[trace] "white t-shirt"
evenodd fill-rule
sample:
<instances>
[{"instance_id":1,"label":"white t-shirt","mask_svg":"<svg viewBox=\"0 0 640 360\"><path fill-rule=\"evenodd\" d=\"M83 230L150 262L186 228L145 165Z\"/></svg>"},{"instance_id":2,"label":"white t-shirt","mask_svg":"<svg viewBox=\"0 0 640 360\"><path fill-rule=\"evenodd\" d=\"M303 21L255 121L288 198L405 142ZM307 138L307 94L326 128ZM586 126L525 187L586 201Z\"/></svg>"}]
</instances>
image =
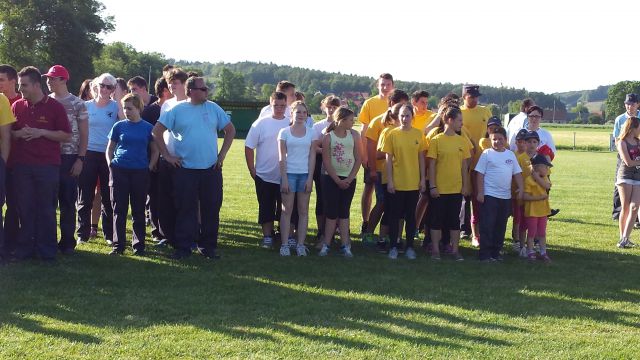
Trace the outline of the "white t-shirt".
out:
<instances>
[{"instance_id":1,"label":"white t-shirt","mask_svg":"<svg viewBox=\"0 0 640 360\"><path fill-rule=\"evenodd\" d=\"M515 155L512 151L506 150L500 153L492 148L483 151L475 168L477 172L484 174L484 193L486 195L501 199L511 199L511 188L512 176L522 172Z\"/></svg>"},{"instance_id":2,"label":"white t-shirt","mask_svg":"<svg viewBox=\"0 0 640 360\"><path fill-rule=\"evenodd\" d=\"M325 131L331 122L326 118L316 123L312 127L315 133L316 139L317 140L321 139L326 133Z\"/></svg>"},{"instance_id":3,"label":"white t-shirt","mask_svg":"<svg viewBox=\"0 0 640 360\"><path fill-rule=\"evenodd\" d=\"M266 105L268 106L263 107L258 117L258 119L265 117L272 117L273 113L273 109L271 105ZM291 109L289 105L288 104L285 110L285 118L287 118L290 122L291 116ZM306 121L305 125L309 128L311 128L314 124L313 119L310 115Z\"/></svg>"},{"instance_id":4,"label":"white t-shirt","mask_svg":"<svg viewBox=\"0 0 640 360\"><path fill-rule=\"evenodd\" d=\"M316 139L315 132L311 129L305 127L305 135L302 137L297 137L292 135L290 126L281 130L278 135L278 141L284 140L286 145L286 159L287 173L294 174L305 174L309 173L308 165L309 167L309 154L312 142Z\"/></svg>"},{"instance_id":5,"label":"white t-shirt","mask_svg":"<svg viewBox=\"0 0 640 360\"><path fill-rule=\"evenodd\" d=\"M520 129L526 128L526 123L527 117L526 113L521 112L509 121L507 128L507 138L509 141L509 146L512 151L516 151L517 147L515 138Z\"/></svg>"},{"instance_id":6,"label":"white t-shirt","mask_svg":"<svg viewBox=\"0 0 640 360\"><path fill-rule=\"evenodd\" d=\"M176 155L175 149L175 145L176 139L170 130L166 130L163 134L163 139L166 145L168 151L172 156ZM187 101L187 99L178 101L176 97L174 97L165 101L161 107L159 120L162 119L164 114L165 114L174 107L178 104ZM182 140L180 138L178 141Z\"/></svg>"},{"instance_id":7,"label":"white t-shirt","mask_svg":"<svg viewBox=\"0 0 640 360\"><path fill-rule=\"evenodd\" d=\"M280 130L289 126L289 120L286 118L279 120L270 117L260 118L253 123L247 135L245 142L245 146L251 149L255 149L257 153L255 162L256 175L266 182L276 184L280 184L279 156L278 153L278 142L277 138Z\"/></svg>"},{"instance_id":8,"label":"white t-shirt","mask_svg":"<svg viewBox=\"0 0 640 360\"><path fill-rule=\"evenodd\" d=\"M546 145L551 148L551 149L555 155L556 152L556 148L552 137L550 133L546 130L542 128L540 128L536 131L539 136L540 140L539 147Z\"/></svg>"}]
</instances>

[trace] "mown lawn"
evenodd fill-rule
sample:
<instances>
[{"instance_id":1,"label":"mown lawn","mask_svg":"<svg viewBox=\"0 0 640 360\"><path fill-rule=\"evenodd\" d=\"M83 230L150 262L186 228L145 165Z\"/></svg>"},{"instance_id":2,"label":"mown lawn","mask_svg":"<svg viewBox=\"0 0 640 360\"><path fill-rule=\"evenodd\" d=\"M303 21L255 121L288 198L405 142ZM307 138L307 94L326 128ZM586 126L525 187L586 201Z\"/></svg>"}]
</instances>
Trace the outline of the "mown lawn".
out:
<instances>
[{"instance_id":1,"label":"mown lawn","mask_svg":"<svg viewBox=\"0 0 640 360\"><path fill-rule=\"evenodd\" d=\"M504 263L482 264L473 259L477 251L464 241L465 262L458 263L448 259L433 264L422 252L414 263L402 258L394 262L354 242L354 259L338 257L334 251L330 257L280 258L277 252L258 248L257 203L244 163L242 140L236 141L225 163L225 198L222 214L220 253L223 259L211 262L195 256L183 262L169 261L158 249L145 258L107 256L108 248L100 238L84 246L73 256L60 257L57 266L30 262L0 266L0 359L30 359L81 358L109 359L226 358L480 358L635 358L639 355L640 315L640 250L616 250L617 228L609 215L615 154L560 151L556 159L553 175L552 205L562 210L549 224L551 265L529 264L509 255ZM358 199L352 205L352 231L360 226ZM315 224L312 220L309 241L315 233Z\"/></svg>"}]
</instances>

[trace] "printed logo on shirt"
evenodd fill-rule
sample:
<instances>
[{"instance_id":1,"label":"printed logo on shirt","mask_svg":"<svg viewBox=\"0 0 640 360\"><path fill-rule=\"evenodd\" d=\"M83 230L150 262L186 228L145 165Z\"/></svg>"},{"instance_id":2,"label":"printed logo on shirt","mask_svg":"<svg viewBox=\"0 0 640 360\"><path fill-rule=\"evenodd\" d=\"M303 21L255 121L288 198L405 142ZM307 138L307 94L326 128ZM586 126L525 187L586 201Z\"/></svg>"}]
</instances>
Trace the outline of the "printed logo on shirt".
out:
<instances>
[{"instance_id":1,"label":"printed logo on shirt","mask_svg":"<svg viewBox=\"0 0 640 360\"><path fill-rule=\"evenodd\" d=\"M514 162L510 159L506 159L508 160L505 160L505 164L510 165Z\"/></svg>"}]
</instances>

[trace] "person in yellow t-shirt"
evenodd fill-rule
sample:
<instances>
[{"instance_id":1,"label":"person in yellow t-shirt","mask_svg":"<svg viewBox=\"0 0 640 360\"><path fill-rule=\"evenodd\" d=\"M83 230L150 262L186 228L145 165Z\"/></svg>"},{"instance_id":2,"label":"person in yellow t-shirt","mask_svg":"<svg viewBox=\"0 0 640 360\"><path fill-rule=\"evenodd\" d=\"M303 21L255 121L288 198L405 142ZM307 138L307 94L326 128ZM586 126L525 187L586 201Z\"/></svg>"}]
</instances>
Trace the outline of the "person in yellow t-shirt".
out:
<instances>
[{"instance_id":1,"label":"person in yellow t-shirt","mask_svg":"<svg viewBox=\"0 0 640 360\"><path fill-rule=\"evenodd\" d=\"M550 208L548 198L548 191L551 187L551 183L548 179L548 169L553 166L543 155L537 154L531 158L531 175L525 181L524 204L524 220L527 226L527 256L530 261L535 261L537 258L536 253L533 247L534 239L539 239L540 259L546 262L550 262L551 260L546 251L546 237L547 217L550 212Z\"/></svg>"},{"instance_id":2,"label":"person in yellow t-shirt","mask_svg":"<svg viewBox=\"0 0 640 360\"><path fill-rule=\"evenodd\" d=\"M433 214L431 231L432 249L432 259L440 261L440 252L439 245L442 235L442 228L449 229L453 253L457 261L464 260L459 252L458 245L460 237L460 225L459 216L462 203L462 197L470 195L469 166L470 153L468 141L456 133L462 129L462 114L460 108L452 105L442 111L442 116L445 126L444 131L433 138L429 145L427 156L429 164L428 169L430 195L433 199L431 207Z\"/></svg>"},{"instance_id":3,"label":"person in yellow t-shirt","mask_svg":"<svg viewBox=\"0 0 640 360\"><path fill-rule=\"evenodd\" d=\"M387 193L389 197L386 208L389 214L389 220L390 250L388 255L390 259L396 259L398 255L398 238L400 230L398 226L400 219L404 219L406 224L405 231L407 241L405 255L410 260L415 259L416 255L413 246L416 225L415 218L415 211L419 192L426 191L425 168L425 158L426 142L421 131L412 127L412 122L414 118L414 108L410 105L406 104L401 107L399 115L401 126L397 128L389 130L384 142L383 150L386 154L385 169L387 176Z\"/></svg>"},{"instance_id":4,"label":"person in yellow t-shirt","mask_svg":"<svg viewBox=\"0 0 640 360\"><path fill-rule=\"evenodd\" d=\"M375 183L375 179L369 179L370 173L368 159L368 148L366 135L369 124L374 118L384 113L388 108L388 97L394 89L394 81L392 75L388 73L384 73L379 76L377 82L378 94L366 100L361 109L358 118L362 125L361 132L360 131L362 146L362 164L364 171L364 180L365 186L362 193L361 202L362 219L361 232L364 235L368 226L371 208L371 199Z\"/></svg>"},{"instance_id":5,"label":"person in yellow t-shirt","mask_svg":"<svg viewBox=\"0 0 640 360\"><path fill-rule=\"evenodd\" d=\"M4 252L4 235L2 210L5 200L6 165L9 155L11 143L11 126L16 120L11 109L10 103L8 99L4 94L0 93L0 175L0 259L2 259Z\"/></svg>"},{"instance_id":6,"label":"person in yellow t-shirt","mask_svg":"<svg viewBox=\"0 0 640 360\"><path fill-rule=\"evenodd\" d=\"M423 90L419 90L414 92L411 97L411 103L414 109L414 117L412 125L415 128L423 132L427 125L436 114L428 109L428 103L429 93Z\"/></svg>"},{"instance_id":7,"label":"person in yellow t-shirt","mask_svg":"<svg viewBox=\"0 0 640 360\"><path fill-rule=\"evenodd\" d=\"M512 208L513 224L512 228L513 250L522 257L526 257L526 225L524 222L524 202L517 199L516 194L517 187L513 183L512 190ZM521 129L515 136L514 141L516 146L516 150L515 154L519 165L522 170L523 182L530 174L530 160L531 156L535 155L535 147L530 156L529 154L525 137L528 132L526 129Z\"/></svg>"},{"instance_id":8,"label":"person in yellow t-shirt","mask_svg":"<svg viewBox=\"0 0 640 360\"><path fill-rule=\"evenodd\" d=\"M380 251L386 251L386 244L388 240L388 216L384 208L385 196L384 185L387 182L384 170L384 163L385 155L381 150L388 131L389 130L399 126L399 113L403 103L393 105L385 114L380 117L373 120L372 125L368 130L368 134L369 145L377 144L377 149L369 155L372 159L375 158L375 164L376 178L375 187L376 203L370 214L367 231L363 236L363 240L367 243L373 242L373 234L380 221L380 235L377 246ZM378 134L379 128L383 130Z\"/></svg>"},{"instance_id":9,"label":"person in yellow t-shirt","mask_svg":"<svg viewBox=\"0 0 640 360\"><path fill-rule=\"evenodd\" d=\"M470 169L474 169L482 152L478 146L480 139L486 134L488 121L492 114L489 108L479 105L478 98L482 95L479 90L479 86L474 84L464 84L462 94L463 104L460 108L462 112L463 120L463 127L469 135L474 147ZM472 184L471 211L470 222L472 234L472 244L477 247L479 244L478 216L479 212L479 206L475 200L476 194L475 184ZM465 210L465 223L467 220L467 213ZM470 175L475 179L475 174Z\"/></svg>"}]
</instances>

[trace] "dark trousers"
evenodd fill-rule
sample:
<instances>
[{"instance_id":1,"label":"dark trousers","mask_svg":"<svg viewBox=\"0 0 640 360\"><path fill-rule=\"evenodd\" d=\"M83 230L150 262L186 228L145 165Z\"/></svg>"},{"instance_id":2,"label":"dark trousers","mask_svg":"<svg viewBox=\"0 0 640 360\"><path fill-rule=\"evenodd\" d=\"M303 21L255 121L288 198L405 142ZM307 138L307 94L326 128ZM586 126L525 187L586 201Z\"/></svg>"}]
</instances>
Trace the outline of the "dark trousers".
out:
<instances>
[{"instance_id":1,"label":"dark trousers","mask_svg":"<svg viewBox=\"0 0 640 360\"><path fill-rule=\"evenodd\" d=\"M480 216L482 220L479 223L480 238L479 259L482 260L498 257L503 247L508 217L511 215L511 199L501 199L490 196L485 196L480 208Z\"/></svg>"},{"instance_id":2,"label":"dark trousers","mask_svg":"<svg viewBox=\"0 0 640 360\"><path fill-rule=\"evenodd\" d=\"M146 205L148 217L152 229L151 232L152 237L159 239L164 239L165 237L162 233L160 228L159 221L159 204L159 189L158 185L159 179L159 174L157 171L149 172L149 186L147 200Z\"/></svg>"},{"instance_id":3,"label":"dark trousers","mask_svg":"<svg viewBox=\"0 0 640 360\"><path fill-rule=\"evenodd\" d=\"M395 193L387 193L389 198L385 198L385 211L388 211L389 217L389 227L390 245L392 248L398 246L399 227L399 219L405 219L405 228L407 248L412 248L416 229L415 212L419 194L418 190L410 191L400 191L396 190Z\"/></svg>"},{"instance_id":4,"label":"dark trousers","mask_svg":"<svg viewBox=\"0 0 640 360\"><path fill-rule=\"evenodd\" d=\"M157 186L158 192L157 196L158 210L158 223L160 232L171 246L175 246L175 240L176 209L175 207L173 181L173 175L175 168L163 159L162 157L158 163Z\"/></svg>"},{"instance_id":5,"label":"dark trousers","mask_svg":"<svg viewBox=\"0 0 640 360\"><path fill-rule=\"evenodd\" d=\"M615 184L614 186L613 199L613 204L612 217L615 219L619 217L620 216L621 208L622 208L621 203L620 197L618 192L618 188ZM614 179L614 183L615 183L617 176L617 175L621 162L619 155L617 157L616 170Z\"/></svg>"},{"instance_id":6,"label":"dark trousers","mask_svg":"<svg viewBox=\"0 0 640 360\"><path fill-rule=\"evenodd\" d=\"M74 249L76 245L75 233L76 221L76 203L78 195L78 179L70 175L71 169L77 159L77 155L66 155L62 154L61 159L58 195L58 202L60 217L59 223L60 231L60 239L58 245L59 250Z\"/></svg>"},{"instance_id":7,"label":"dark trousers","mask_svg":"<svg viewBox=\"0 0 640 360\"><path fill-rule=\"evenodd\" d=\"M130 202L131 204L131 209L133 228L132 246L134 250L144 250L145 246L145 207L147 192L149 185L149 169L128 169L112 166L111 168L109 185L111 189L110 194L113 210L113 248L119 251L124 251L126 244L126 222Z\"/></svg>"},{"instance_id":8,"label":"dark trousers","mask_svg":"<svg viewBox=\"0 0 640 360\"><path fill-rule=\"evenodd\" d=\"M281 206L281 198L280 185L264 181L260 177L256 175L254 181L255 183L256 193L259 205L258 223L261 224L273 222L278 220L279 222Z\"/></svg>"},{"instance_id":9,"label":"dark trousers","mask_svg":"<svg viewBox=\"0 0 640 360\"><path fill-rule=\"evenodd\" d=\"M4 246L5 242L4 240L5 236L3 226L3 213L2 208L5 202L6 166L4 161L0 156L0 258L4 257Z\"/></svg>"},{"instance_id":10,"label":"dark trousers","mask_svg":"<svg viewBox=\"0 0 640 360\"><path fill-rule=\"evenodd\" d=\"M14 170L5 167L6 171L4 185L5 183L6 209L4 220L4 247L0 248L0 252L4 252L7 256L11 254L15 251L17 245L19 229L19 224L16 201L17 190L13 188L13 178Z\"/></svg>"},{"instance_id":11,"label":"dark trousers","mask_svg":"<svg viewBox=\"0 0 640 360\"><path fill-rule=\"evenodd\" d=\"M78 225L77 234L80 239L87 240L89 237L91 222L91 209L92 209L96 186L99 178L102 207L101 216L103 232L106 240L113 240L113 213L110 199L109 180L109 168L106 161L105 153L92 151L87 151L82 171L79 177L78 184L79 195L78 198Z\"/></svg>"},{"instance_id":12,"label":"dark trousers","mask_svg":"<svg viewBox=\"0 0 640 360\"><path fill-rule=\"evenodd\" d=\"M223 198L222 191L223 187L221 170L212 167L207 169L197 169L175 168L173 174L173 183L181 185L174 187L174 199L176 208L175 245L177 251L186 253L191 251L191 244L197 241L199 246L206 255L213 255L217 246L219 223L219 214ZM201 225L198 225L198 205L200 209Z\"/></svg>"},{"instance_id":13,"label":"dark trousers","mask_svg":"<svg viewBox=\"0 0 640 360\"><path fill-rule=\"evenodd\" d=\"M56 224L56 212L59 177L59 165L15 165L12 177L12 186L16 191L15 197L17 214L20 226L15 254L18 259L25 259L37 255L44 259L54 259L57 253Z\"/></svg>"}]
</instances>

